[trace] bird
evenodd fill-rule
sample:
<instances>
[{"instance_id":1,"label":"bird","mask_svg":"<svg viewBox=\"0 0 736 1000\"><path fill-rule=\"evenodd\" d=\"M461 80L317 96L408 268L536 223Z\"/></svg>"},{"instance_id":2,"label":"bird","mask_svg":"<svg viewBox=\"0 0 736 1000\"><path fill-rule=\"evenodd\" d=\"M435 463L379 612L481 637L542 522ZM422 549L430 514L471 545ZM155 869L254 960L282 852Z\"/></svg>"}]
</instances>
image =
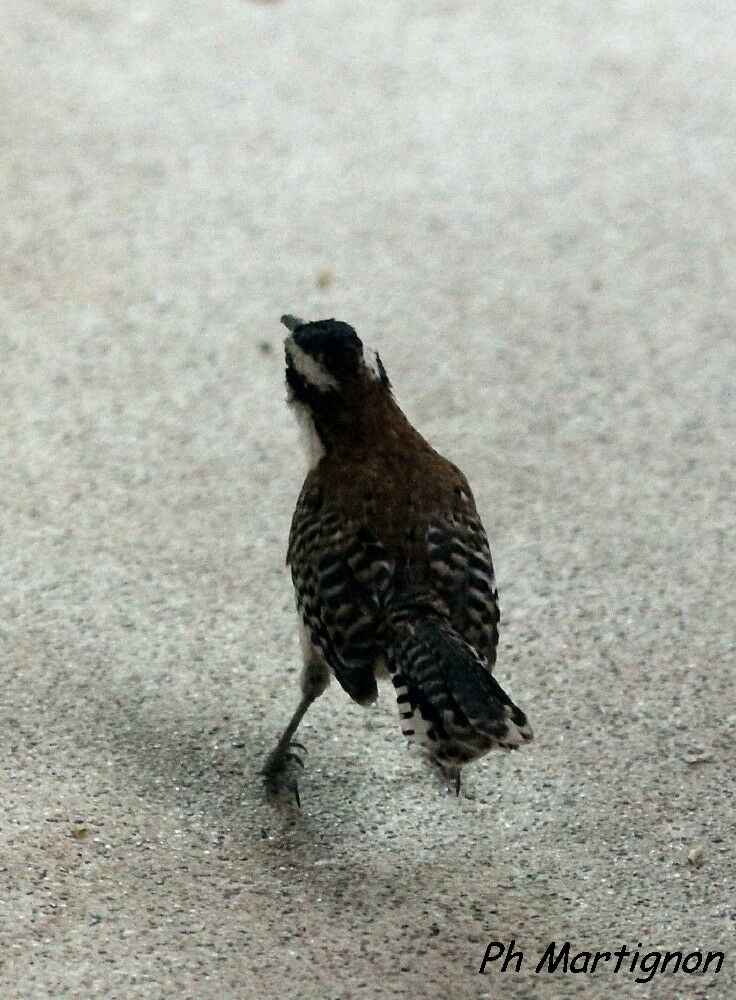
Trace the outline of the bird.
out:
<instances>
[{"instance_id":1,"label":"bird","mask_svg":"<svg viewBox=\"0 0 736 1000\"><path fill-rule=\"evenodd\" d=\"M352 326L335 318L308 322L289 314L280 319L289 332L284 341L287 399L302 432L309 467L293 515L286 554L295 592L303 664L300 703L261 771L270 792L290 791L300 806L298 779L307 749L293 737L308 708L322 694L333 676L356 703L369 706L378 698L377 680L389 678L394 688L403 735L422 750L459 793L462 767L493 749L516 749L534 738L526 717L493 676L499 632L498 595L489 543L470 487L461 470L431 447L402 412L379 354L365 346Z\"/></svg>"}]
</instances>

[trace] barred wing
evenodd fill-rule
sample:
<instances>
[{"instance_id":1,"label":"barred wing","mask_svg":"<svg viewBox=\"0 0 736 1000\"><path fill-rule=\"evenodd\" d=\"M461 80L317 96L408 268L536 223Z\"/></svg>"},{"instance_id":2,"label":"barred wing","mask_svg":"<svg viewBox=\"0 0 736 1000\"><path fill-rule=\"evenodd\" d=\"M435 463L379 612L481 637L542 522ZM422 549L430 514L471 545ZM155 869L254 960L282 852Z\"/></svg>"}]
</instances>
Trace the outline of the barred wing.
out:
<instances>
[{"instance_id":1,"label":"barred wing","mask_svg":"<svg viewBox=\"0 0 736 1000\"><path fill-rule=\"evenodd\" d=\"M470 494L463 491L464 504L431 521L427 531L427 544L431 583L449 607L451 624L462 639L468 643L484 657L490 668L495 664L498 638L499 606L492 560L488 540Z\"/></svg>"},{"instance_id":2,"label":"barred wing","mask_svg":"<svg viewBox=\"0 0 736 1000\"><path fill-rule=\"evenodd\" d=\"M291 570L299 613L312 642L322 653L340 683L350 696L360 702L373 701L377 695L374 669L380 653L376 637L376 626L391 580L393 567L385 549L371 534L365 525L352 523L325 499L323 491L307 478L292 521L287 558Z\"/></svg>"}]
</instances>

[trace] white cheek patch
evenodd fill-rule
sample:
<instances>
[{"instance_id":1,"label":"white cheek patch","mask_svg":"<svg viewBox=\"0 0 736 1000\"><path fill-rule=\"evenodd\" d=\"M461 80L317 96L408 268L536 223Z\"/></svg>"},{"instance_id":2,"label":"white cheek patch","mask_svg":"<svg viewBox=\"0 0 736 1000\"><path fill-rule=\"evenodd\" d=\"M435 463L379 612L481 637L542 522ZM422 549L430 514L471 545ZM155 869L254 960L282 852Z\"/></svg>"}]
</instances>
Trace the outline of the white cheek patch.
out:
<instances>
[{"instance_id":1,"label":"white cheek patch","mask_svg":"<svg viewBox=\"0 0 736 1000\"><path fill-rule=\"evenodd\" d=\"M286 351L289 363L302 378L306 380L309 385L321 391L338 388L338 384L335 378L326 371L323 366L295 343L292 338L287 338L286 345Z\"/></svg>"},{"instance_id":2,"label":"white cheek patch","mask_svg":"<svg viewBox=\"0 0 736 1000\"><path fill-rule=\"evenodd\" d=\"M364 359L366 367L373 377L378 381L382 381L384 376L377 352L373 350L367 349L364 353Z\"/></svg>"}]
</instances>

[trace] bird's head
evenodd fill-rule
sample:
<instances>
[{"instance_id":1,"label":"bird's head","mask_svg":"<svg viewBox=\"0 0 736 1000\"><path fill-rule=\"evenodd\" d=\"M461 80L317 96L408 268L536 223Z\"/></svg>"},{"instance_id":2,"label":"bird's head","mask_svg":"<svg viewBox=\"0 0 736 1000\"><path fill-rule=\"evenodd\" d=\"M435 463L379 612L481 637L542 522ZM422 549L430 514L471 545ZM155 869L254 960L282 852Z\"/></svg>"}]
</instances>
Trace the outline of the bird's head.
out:
<instances>
[{"instance_id":1,"label":"bird's head","mask_svg":"<svg viewBox=\"0 0 736 1000\"><path fill-rule=\"evenodd\" d=\"M340 446L355 447L376 437L376 425L387 410L399 412L393 399L389 380L377 352L365 348L352 326L333 319L306 322L286 314L281 320L290 332L285 341L287 399L295 411L299 424L306 433L308 460L312 465L323 455Z\"/></svg>"},{"instance_id":2,"label":"bird's head","mask_svg":"<svg viewBox=\"0 0 736 1000\"><path fill-rule=\"evenodd\" d=\"M333 319L306 322L286 314L280 321L291 331L285 340L286 380L290 401L303 403L311 408L337 410L350 404L361 391L376 385L390 390L390 383L377 352L364 349L363 343L352 326Z\"/></svg>"}]
</instances>

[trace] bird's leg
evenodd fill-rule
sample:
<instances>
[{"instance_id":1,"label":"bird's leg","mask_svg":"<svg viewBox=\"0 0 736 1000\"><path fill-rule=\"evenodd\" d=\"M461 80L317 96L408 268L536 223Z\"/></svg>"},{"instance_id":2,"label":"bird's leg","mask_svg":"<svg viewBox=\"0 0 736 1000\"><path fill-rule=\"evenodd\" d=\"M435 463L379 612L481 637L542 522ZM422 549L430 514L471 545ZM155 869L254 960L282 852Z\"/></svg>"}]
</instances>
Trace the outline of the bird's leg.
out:
<instances>
[{"instance_id":1,"label":"bird's leg","mask_svg":"<svg viewBox=\"0 0 736 1000\"><path fill-rule=\"evenodd\" d=\"M325 689L329 680L329 674L322 662L313 659L305 663L302 679L302 698L290 721L276 745L267 758L261 772L268 790L275 793L283 789L293 792L298 807L300 803L297 776L293 765L303 768L304 764L300 757L294 752L294 748L307 752L303 745L291 740L309 707Z\"/></svg>"}]
</instances>

